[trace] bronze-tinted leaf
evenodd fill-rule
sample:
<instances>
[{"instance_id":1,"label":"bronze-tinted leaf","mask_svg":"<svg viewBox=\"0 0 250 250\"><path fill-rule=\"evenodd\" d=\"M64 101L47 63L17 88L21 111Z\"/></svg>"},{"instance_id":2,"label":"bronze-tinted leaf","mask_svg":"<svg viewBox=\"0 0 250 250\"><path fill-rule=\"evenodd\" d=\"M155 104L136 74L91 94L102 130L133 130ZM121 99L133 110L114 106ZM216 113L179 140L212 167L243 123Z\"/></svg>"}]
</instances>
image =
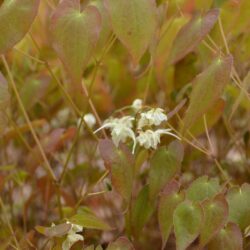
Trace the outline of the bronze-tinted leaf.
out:
<instances>
[{"instance_id":1,"label":"bronze-tinted leaf","mask_svg":"<svg viewBox=\"0 0 250 250\"><path fill-rule=\"evenodd\" d=\"M71 228L71 224L70 224L65 223L61 224L49 227L37 226L35 228L38 232L48 237L60 237L67 234L68 232Z\"/></svg>"},{"instance_id":2,"label":"bronze-tinted leaf","mask_svg":"<svg viewBox=\"0 0 250 250\"><path fill-rule=\"evenodd\" d=\"M222 94L225 86L229 82L232 65L233 61L231 56L227 56L223 58L218 58L213 61L209 67L196 77L193 83L193 89L190 98L190 103L188 108L184 117L184 130L189 128L201 117L216 103Z\"/></svg>"},{"instance_id":3,"label":"bronze-tinted leaf","mask_svg":"<svg viewBox=\"0 0 250 250\"><path fill-rule=\"evenodd\" d=\"M80 0L63 0L57 7L52 17L51 24L51 31L53 47L67 70L74 85L80 86L83 71L91 57L99 37L101 25L101 17L96 7L92 6L88 6L81 10Z\"/></svg>"},{"instance_id":4,"label":"bronze-tinted leaf","mask_svg":"<svg viewBox=\"0 0 250 250\"><path fill-rule=\"evenodd\" d=\"M107 249L108 250L135 250L135 249L130 241L125 237L121 237L119 238L114 242L110 243Z\"/></svg>"},{"instance_id":5,"label":"bronze-tinted leaf","mask_svg":"<svg viewBox=\"0 0 250 250\"><path fill-rule=\"evenodd\" d=\"M172 49L169 58L170 63L175 63L182 59L184 57L189 53L194 50L197 46L202 40L210 31L213 27L219 15L219 10L217 9L213 9L202 15L197 15L188 23L184 26L182 28L177 35L176 39L174 40Z\"/></svg>"},{"instance_id":6,"label":"bronze-tinted leaf","mask_svg":"<svg viewBox=\"0 0 250 250\"><path fill-rule=\"evenodd\" d=\"M0 42L0 54L6 53L10 49L16 45L26 34L29 30L37 14L38 9L40 0L5 0L2 4L0 8L0 35L1 33Z\"/></svg>"}]
</instances>

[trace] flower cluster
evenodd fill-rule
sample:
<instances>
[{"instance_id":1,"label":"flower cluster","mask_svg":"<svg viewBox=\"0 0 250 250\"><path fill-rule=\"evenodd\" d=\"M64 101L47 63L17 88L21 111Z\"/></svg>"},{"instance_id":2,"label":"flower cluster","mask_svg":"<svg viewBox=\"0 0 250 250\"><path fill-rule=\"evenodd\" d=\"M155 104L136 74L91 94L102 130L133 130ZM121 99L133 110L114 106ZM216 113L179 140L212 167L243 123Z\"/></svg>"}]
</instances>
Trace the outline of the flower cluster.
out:
<instances>
[{"instance_id":1,"label":"flower cluster","mask_svg":"<svg viewBox=\"0 0 250 250\"><path fill-rule=\"evenodd\" d=\"M136 99L130 107L136 112L136 116L124 116L120 118L115 118L111 117L104 122L103 126L96 130L95 133L103 129L109 129L111 132L111 136L114 143L118 148L119 142L125 142L129 139L133 141L133 147L132 152L134 153L137 144L147 149L151 148L156 149L160 141L161 135L170 135L178 139L180 139L178 136L171 132L171 129L156 128L160 125L168 120L167 116L162 108L153 108L149 110L143 112L142 100Z\"/></svg>"}]
</instances>

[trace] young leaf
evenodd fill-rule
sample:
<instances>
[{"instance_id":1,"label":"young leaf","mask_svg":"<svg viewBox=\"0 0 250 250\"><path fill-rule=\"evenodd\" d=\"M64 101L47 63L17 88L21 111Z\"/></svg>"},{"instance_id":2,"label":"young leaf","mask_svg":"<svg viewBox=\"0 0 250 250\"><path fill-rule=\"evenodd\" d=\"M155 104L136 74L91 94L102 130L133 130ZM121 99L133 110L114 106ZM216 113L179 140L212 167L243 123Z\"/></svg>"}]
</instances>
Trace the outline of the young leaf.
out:
<instances>
[{"instance_id":1,"label":"young leaf","mask_svg":"<svg viewBox=\"0 0 250 250\"><path fill-rule=\"evenodd\" d=\"M69 219L69 220L72 224L76 224L81 226L85 228L91 229L104 230L111 230L111 227L105 222L101 219L97 217L96 216L92 211L86 208L85 209L81 209L78 213Z\"/></svg>"},{"instance_id":2,"label":"young leaf","mask_svg":"<svg viewBox=\"0 0 250 250\"><path fill-rule=\"evenodd\" d=\"M186 198L192 201L202 201L213 196L220 191L220 186L218 181L216 178L208 179L208 176L203 176L198 178L194 181L192 183L188 188L186 191Z\"/></svg>"},{"instance_id":3,"label":"young leaf","mask_svg":"<svg viewBox=\"0 0 250 250\"><path fill-rule=\"evenodd\" d=\"M61 224L49 227L37 226L35 227L36 231L37 231L42 234L48 237L60 237L67 234L71 228L71 224L64 223L62 224Z\"/></svg>"},{"instance_id":4,"label":"young leaf","mask_svg":"<svg viewBox=\"0 0 250 250\"><path fill-rule=\"evenodd\" d=\"M193 203L189 201L184 201L178 205L174 213L173 220L175 236L176 236L176 240L177 250L184 250L198 237L203 221L203 212L202 207L198 204Z\"/></svg>"},{"instance_id":5,"label":"young leaf","mask_svg":"<svg viewBox=\"0 0 250 250\"><path fill-rule=\"evenodd\" d=\"M228 223L228 224L225 228L220 230L220 231L212 240L209 244L208 246L208 250L219 250L217 249L226 250L242 250L243 248L243 241L241 232L237 225L233 223Z\"/></svg>"},{"instance_id":6,"label":"young leaf","mask_svg":"<svg viewBox=\"0 0 250 250\"><path fill-rule=\"evenodd\" d=\"M168 151L165 147L162 147L156 151L151 160L150 168L149 173L149 182L150 198L152 199L156 197L157 195L161 190L175 175L179 170L180 168L180 162L176 159L174 155Z\"/></svg>"},{"instance_id":7,"label":"young leaf","mask_svg":"<svg viewBox=\"0 0 250 250\"><path fill-rule=\"evenodd\" d=\"M161 234L162 240L162 249L164 249L172 229L173 223L173 215L174 211L178 204L184 200L184 194L182 193L180 194L178 193L179 189L179 184L175 181L171 181L164 189L164 190L161 195L160 198L158 209L158 222Z\"/></svg>"},{"instance_id":8,"label":"young leaf","mask_svg":"<svg viewBox=\"0 0 250 250\"><path fill-rule=\"evenodd\" d=\"M134 61L138 63L143 54L144 54L150 43L156 30L157 21L156 10L156 5L154 0L106 0L105 2L111 19L113 30L118 38L124 45L127 48L134 60Z\"/></svg>"},{"instance_id":9,"label":"young leaf","mask_svg":"<svg viewBox=\"0 0 250 250\"><path fill-rule=\"evenodd\" d=\"M51 24L51 31L53 48L57 53L60 59L63 63L69 74L74 85L80 85L83 71L87 64L93 52L99 37L101 22L101 17L96 7L92 6L88 6L82 10L81 9L80 0L63 0L57 7L52 17Z\"/></svg>"},{"instance_id":10,"label":"young leaf","mask_svg":"<svg viewBox=\"0 0 250 250\"><path fill-rule=\"evenodd\" d=\"M231 221L239 225L242 231L243 230L248 226L250 225L250 186L247 182L240 187L234 187L229 190L227 195L227 199L229 206L229 221Z\"/></svg>"},{"instance_id":11,"label":"young leaf","mask_svg":"<svg viewBox=\"0 0 250 250\"><path fill-rule=\"evenodd\" d=\"M5 78L0 71L0 136L2 135L7 125L7 119L6 115L7 109L9 105L10 101L10 95L8 87L8 84Z\"/></svg>"},{"instance_id":12,"label":"young leaf","mask_svg":"<svg viewBox=\"0 0 250 250\"><path fill-rule=\"evenodd\" d=\"M214 198L210 200L205 200L202 204L202 205L204 212L204 222L201 230L200 237L200 247L203 248L226 224L228 217L228 205L226 200L223 195L219 195Z\"/></svg>"},{"instance_id":13,"label":"young leaf","mask_svg":"<svg viewBox=\"0 0 250 250\"><path fill-rule=\"evenodd\" d=\"M190 98L190 103L188 108L184 117L184 131L189 128L205 113L216 103L223 92L224 88L229 81L230 80L230 76L232 64L233 61L231 56L227 56L227 57L215 59L209 67L204 71L196 77L193 83L193 89Z\"/></svg>"},{"instance_id":14,"label":"young leaf","mask_svg":"<svg viewBox=\"0 0 250 250\"><path fill-rule=\"evenodd\" d=\"M135 250L135 249L130 241L125 237L121 237L119 238L114 242L109 244L108 248L106 249L109 250Z\"/></svg>"},{"instance_id":15,"label":"young leaf","mask_svg":"<svg viewBox=\"0 0 250 250\"><path fill-rule=\"evenodd\" d=\"M149 188L148 186L144 186L143 188L136 199L134 206L132 208L132 223L133 231L135 236L139 236L143 228L150 218L153 212L154 208L154 204L153 202L149 200Z\"/></svg>"},{"instance_id":16,"label":"young leaf","mask_svg":"<svg viewBox=\"0 0 250 250\"><path fill-rule=\"evenodd\" d=\"M26 34L29 30L37 14L38 9L40 0L11 0L3 2L0 8L0 35L1 33L0 42L0 54L6 53L10 49L16 45Z\"/></svg>"},{"instance_id":17,"label":"young leaf","mask_svg":"<svg viewBox=\"0 0 250 250\"><path fill-rule=\"evenodd\" d=\"M107 167L111 172L112 183L117 192L122 196L127 203L131 202L130 201L132 191L134 171L133 170L134 161L132 155L125 145L123 145L117 149L111 140L106 139L104 140L100 140L99 147L101 155L104 160Z\"/></svg>"},{"instance_id":18,"label":"young leaf","mask_svg":"<svg viewBox=\"0 0 250 250\"><path fill-rule=\"evenodd\" d=\"M219 15L219 10L217 9L213 9L202 15L198 15L193 18L184 26L181 29L177 35L176 38L173 43L173 47L169 56L169 60L171 64L173 64L177 62L187 55L189 53L193 51L199 44L202 40L210 31L213 27L217 20Z\"/></svg>"}]
</instances>

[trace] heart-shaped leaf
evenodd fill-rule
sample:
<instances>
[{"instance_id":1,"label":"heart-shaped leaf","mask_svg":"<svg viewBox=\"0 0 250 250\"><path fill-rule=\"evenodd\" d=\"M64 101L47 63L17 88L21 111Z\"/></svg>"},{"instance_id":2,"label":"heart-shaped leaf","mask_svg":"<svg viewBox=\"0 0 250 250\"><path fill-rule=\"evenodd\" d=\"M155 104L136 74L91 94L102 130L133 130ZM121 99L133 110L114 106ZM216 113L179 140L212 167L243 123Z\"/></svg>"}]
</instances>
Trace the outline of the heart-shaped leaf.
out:
<instances>
[{"instance_id":1,"label":"heart-shaped leaf","mask_svg":"<svg viewBox=\"0 0 250 250\"><path fill-rule=\"evenodd\" d=\"M8 84L4 76L3 76L1 72L0 73L0 136L2 135L7 125L7 119L6 115L7 109L9 105L10 101L10 92L9 94Z\"/></svg>"},{"instance_id":2,"label":"heart-shaped leaf","mask_svg":"<svg viewBox=\"0 0 250 250\"><path fill-rule=\"evenodd\" d=\"M202 207L198 204L193 203L189 201L184 201L178 205L174 213L173 220L175 234L176 238L176 242L177 250L184 250L198 237L203 221L203 216L204 218Z\"/></svg>"},{"instance_id":3,"label":"heart-shaped leaf","mask_svg":"<svg viewBox=\"0 0 250 250\"><path fill-rule=\"evenodd\" d=\"M150 218L154 210L154 203L150 201L149 196L149 188L148 186L144 186L137 197L134 205L132 208L132 224L133 232L136 237L138 237L141 232L143 228Z\"/></svg>"},{"instance_id":4,"label":"heart-shaped leaf","mask_svg":"<svg viewBox=\"0 0 250 250\"><path fill-rule=\"evenodd\" d=\"M71 224L67 223L62 223L64 224L61 224L49 227L37 226L35 228L38 232L48 237L60 237L67 234L71 228Z\"/></svg>"},{"instance_id":5,"label":"heart-shaped leaf","mask_svg":"<svg viewBox=\"0 0 250 250\"><path fill-rule=\"evenodd\" d=\"M203 226L201 230L200 237L200 247L203 248L226 224L228 217L228 205L226 200L224 196L220 194L214 198L209 200L205 200L202 204L202 205L204 212L204 221Z\"/></svg>"},{"instance_id":6,"label":"heart-shaped leaf","mask_svg":"<svg viewBox=\"0 0 250 250\"><path fill-rule=\"evenodd\" d=\"M219 250L217 249L224 250L242 250L243 248L243 241L241 232L237 225L233 223L228 223L228 224L225 228L220 230L220 231L213 239L209 244L208 246L208 250Z\"/></svg>"},{"instance_id":7,"label":"heart-shaped leaf","mask_svg":"<svg viewBox=\"0 0 250 250\"><path fill-rule=\"evenodd\" d=\"M101 219L96 216L91 210L87 208L84 208L75 215L68 220L73 224L76 224L81 226L85 228L91 229L104 230L111 230L111 227L105 222Z\"/></svg>"},{"instance_id":8,"label":"heart-shaped leaf","mask_svg":"<svg viewBox=\"0 0 250 250\"><path fill-rule=\"evenodd\" d=\"M217 9L213 9L202 15L197 15L189 22L184 26L181 29L177 35L175 41L174 39L173 46L171 52L169 56L169 60L171 63L175 63L182 59L184 57L189 53L193 51L202 40L210 31L213 27L218 18L219 14L219 10Z\"/></svg>"},{"instance_id":9,"label":"heart-shaped leaf","mask_svg":"<svg viewBox=\"0 0 250 250\"><path fill-rule=\"evenodd\" d=\"M233 61L231 56L227 56L227 57L215 59L209 67L204 71L196 77L193 83L193 89L190 98L190 103L185 115L183 123L184 123L184 130L189 128L213 106L218 100L222 94L225 86L229 82L232 65Z\"/></svg>"},{"instance_id":10,"label":"heart-shaped leaf","mask_svg":"<svg viewBox=\"0 0 250 250\"><path fill-rule=\"evenodd\" d=\"M52 44L60 59L63 63L69 74L74 85L80 85L82 74L93 52L99 37L101 25L101 17L96 7L92 6L88 6L82 10L81 9L80 0L63 0L58 6L53 14L51 22L51 26Z\"/></svg>"},{"instance_id":11,"label":"heart-shaped leaf","mask_svg":"<svg viewBox=\"0 0 250 250\"><path fill-rule=\"evenodd\" d=\"M188 188L186 191L186 198L192 201L202 201L213 196L220 191L220 186L217 178L208 179L208 176L203 176L198 178L194 181L192 183Z\"/></svg>"},{"instance_id":12,"label":"heart-shaped leaf","mask_svg":"<svg viewBox=\"0 0 250 250\"><path fill-rule=\"evenodd\" d=\"M133 156L125 145L121 145L120 148L116 148L112 141L107 139L103 139L105 140L100 140L99 144L99 148L101 155L104 160L106 166L111 172L112 183L117 192L121 195L128 204L130 201L132 191L134 171L133 169L134 161Z\"/></svg>"},{"instance_id":13,"label":"heart-shaped leaf","mask_svg":"<svg viewBox=\"0 0 250 250\"><path fill-rule=\"evenodd\" d=\"M38 9L40 0L5 0L2 4L0 10L0 35L1 33L0 42L0 54L6 53L10 49L16 45L26 34L29 30L37 14Z\"/></svg>"},{"instance_id":14,"label":"heart-shaped leaf","mask_svg":"<svg viewBox=\"0 0 250 250\"><path fill-rule=\"evenodd\" d=\"M247 182L240 187L234 187L230 189L227 195L227 199L229 206L229 221L231 221L239 225L242 231L243 230L248 226L250 225L250 186Z\"/></svg>"},{"instance_id":15,"label":"heart-shaped leaf","mask_svg":"<svg viewBox=\"0 0 250 250\"><path fill-rule=\"evenodd\" d=\"M173 215L174 211L178 204L184 200L184 193L178 193L179 189L179 185L176 181L172 181L165 187L160 197L158 209L158 222L161 234L162 240L162 249L164 249L167 241L171 232L171 231L173 224Z\"/></svg>"},{"instance_id":16,"label":"heart-shaped leaf","mask_svg":"<svg viewBox=\"0 0 250 250\"><path fill-rule=\"evenodd\" d=\"M130 241L125 237L121 237L119 238L114 242L109 244L108 248L106 249L109 250L135 250L135 249Z\"/></svg>"},{"instance_id":17,"label":"heart-shaped leaf","mask_svg":"<svg viewBox=\"0 0 250 250\"><path fill-rule=\"evenodd\" d=\"M180 168L180 162L176 159L174 155L164 147L162 147L156 151L151 160L149 174L149 182L150 198L152 199L156 197L161 190L175 175L179 170Z\"/></svg>"},{"instance_id":18,"label":"heart-shaped leaf","mask_svg":"<svg viewBox=\"0 0 250 250\"><path fill-rule=\"evenodd\" d=\"M111 20L114 33L115 33L118 38L124 45L128 50L132 56L135 62L138 62L148 47L151 41L156 30L157 21L156 10L156 5L154 0L106 0L105 2L110 15Z\"/></svg>"}]
</instances>

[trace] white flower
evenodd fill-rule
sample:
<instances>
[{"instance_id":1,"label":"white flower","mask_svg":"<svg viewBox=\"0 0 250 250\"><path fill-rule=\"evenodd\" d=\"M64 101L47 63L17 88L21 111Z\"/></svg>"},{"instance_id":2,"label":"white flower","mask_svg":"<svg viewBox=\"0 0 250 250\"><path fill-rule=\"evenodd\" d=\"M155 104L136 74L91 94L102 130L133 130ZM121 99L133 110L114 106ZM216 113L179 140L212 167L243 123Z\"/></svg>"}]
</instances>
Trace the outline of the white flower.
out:
<instances>
[{"instance_id":1,"label":"white flower","mask_svg":"<svg viewBox=\"0 0 250 250\"><path fill-rule=\"evenodd\" d=\"M162 134L170 135L180 140L180 138L174 134L170 132L172 130L170 129L159 129L155 131L150 130L142 131L140 132L138 137L137 138L138 143L142 146L147 149L151 148L156 149L158 144L160 143L160 138Z\"/></svg>"},{"instance_id":2,"label":"white flower","mask_svg":"<svg viewBox=\"0 0 250 250\"><path fill-rule=\"evenodd\" d=\"M62 250L69 250L75 243L79 241L83 241L84 239L82 235L76 233L83 231L83 227L79 225L73 224L67 221L66 223L69 224L71 224L71 228L68 233L65 240L62 245Z\"/></svg>"},{"instance_id":3,"label":"white flower","mask_svg":"<svg viewBox=\"0 0 250 250\"><path fill-rule=\"evenodd\" d=\"M95 133L102 129L107 128L108 128L112 131L111 132L112 139L113 141L117 148L118 147L120 142L124 142L129 138L131 138L133 141L134 142L132 151L134 152L136 144L136 140L135 135L133 129L132 131L134 117L129 116L125 116L121 118L112 118L105 121L103 126L96 130Z\"/></svg>"},{"instance_id":4,"label":"white flower","mask_svg":"<svg viewBox=\"0 0 250 250\"><path fill-rule=\"evenodd\" d=\"M140 99L135 99L132 104L132 108L134 108L136 110L140 110L142 107L142 103L144 102Z\"/></svg>"},{"instance_id":5,"label":"white flower","mask_svg":"<svg viewBox=\"0 0 250 250\"><path fill-rule=\"evenodd\" d=\"M142 113L138 123L138 128L140 129L146 126L156 125L156 126L160 125L163 121L167 121L168 120L167 116L164 112L164 110L160 108L155 108L157 109L152 109L146 112Z\"/></svg>"},{"instance_id":6,"label":"white flower","mask_svg":"<svg viewBox=\"0 0 250 250\"><path fill-rule=\"evenodd\" d=\"M87 113L89 114L85 114L83 118L87 125L91 128L93 128L96 123L96 119L94 115L91 113Z\"/></svg>"}]
</instances>

